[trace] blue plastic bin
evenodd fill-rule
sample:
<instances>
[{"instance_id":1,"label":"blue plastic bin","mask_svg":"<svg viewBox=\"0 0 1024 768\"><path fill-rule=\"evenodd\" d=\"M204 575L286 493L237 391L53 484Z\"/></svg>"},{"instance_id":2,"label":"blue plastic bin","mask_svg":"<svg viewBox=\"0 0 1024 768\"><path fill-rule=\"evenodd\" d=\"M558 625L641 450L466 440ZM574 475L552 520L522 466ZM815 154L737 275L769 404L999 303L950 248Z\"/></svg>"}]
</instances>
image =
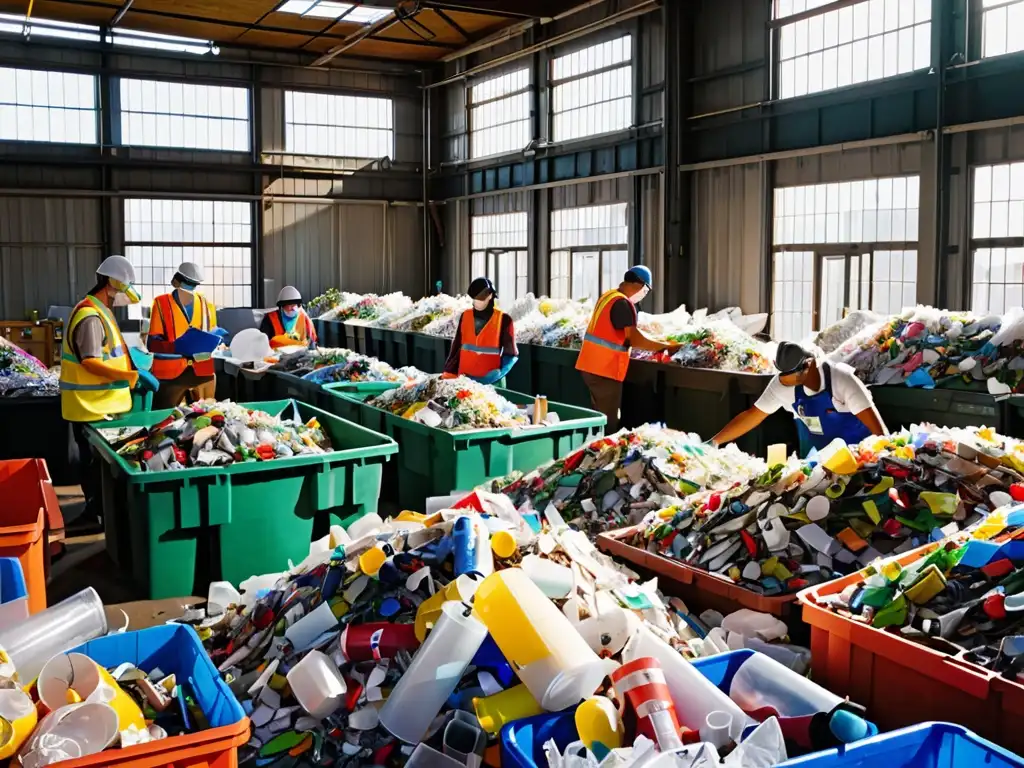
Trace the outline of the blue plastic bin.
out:
<instances>
[{"instance_id":1,"label":"blue plastic bin","mask_svg":"<svg viewBox=\"0 0 1024 768\"><path fill-rule=\"evenodd\" d=\"M1024 759L982 738L976 734L958 725L931 722L924 723L860 741L841 749L831 749L792 759L782 764L779 768L874 768L881 766L888 768L999 768L1024 767Z\"/></svg>"},{"instance_id":2,"label":"blue plastic bin","mask_svg":"<svg viewBox=\"0 0 1024 768\"><path fill-rule=\"evenodd\" d=\"M500 732L501 768L536 768L547 765L543 752L543 744L552 738L561 751L578 738L574 718L575 707L558 713L547 713L507 724ZM693 662L693 666L721 690L728 690L734 676L740 667L755 651L747 649L742 649ZM795 765L825 768L828 763L806 763L807 758L837 753L837 749L820 752L785 763L786 766ZM921 763L929 768L948 768L953 764L937 763ZM994 768L1004 765L1024 765L1020 763L995 763ZM876 737L857 743L862 744L877 741ZM857 767L868 763L851 763L849 768ZM899 768L898 763L885 768ZM907 763L908 768L919 764Z\"/></svg>"},{"instance_id":3,"label":"blue plastic bin","mask_svg":"<svg viewBox=\"0 0 1024 768\"><path fill-rule=\"evenodd\" d=\"M0 561L0 628L16 624L28 618L29 613L28 590L20 560L16 557L2 557Z\"/></svg>"}]
</instances>

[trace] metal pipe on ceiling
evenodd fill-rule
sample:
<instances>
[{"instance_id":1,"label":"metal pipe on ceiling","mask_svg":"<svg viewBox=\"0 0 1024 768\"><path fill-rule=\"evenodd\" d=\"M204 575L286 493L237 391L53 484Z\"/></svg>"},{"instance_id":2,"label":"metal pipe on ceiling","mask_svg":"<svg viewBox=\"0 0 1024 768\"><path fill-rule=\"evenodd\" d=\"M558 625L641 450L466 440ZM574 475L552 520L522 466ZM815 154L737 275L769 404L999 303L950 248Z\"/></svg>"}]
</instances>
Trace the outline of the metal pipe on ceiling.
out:
<instances>
[{"instance_id":1,"label":"metal pipe on ceiling","mask_svg":"<svg viewBox=\"0 0 1024 768\"><path fill-rule=\"evenodd\" d=\"M461 73L427 85L427 90L463 81L468 78L519 59L590 34L597 31L613 26L622 22L660 9L660 0L648 0L641 4L549 39L468 69Z\"/></svg>"},{"instance_id":2,"label":"metal pipe on ceiling","mask_svg":"<svg viewBox=\"0 0 1024 768\"><path fill-rule=\"evenodd\" d=\"M393 207L423 207L422 201L405 201L397 200L292 196L268 194L218 194L191 192L157 192L149 190L132 191L128 190L57 189L49 188L0 188L0 197L40 197L86 199L99 198L133 198L179 200L200 200L305 204L342 205L387 205Z\"/></svg>"},{"instance_id":3,"label":"metal pipe on ceiling","mask_svg":"<svg viewBox=\"0 0 1024 768\"><path fill-rule=\"evenodd\" d=\"M968 123L950 125L943 127L942 132L945 134L954 134L1009 127L1020 125L1024 125L1024 116L1015 116L1013 117Z\"/></svg>"},{"instance_id":4,"label":"metal pipe on ceiling","mask_svg":"<svg viewBox=\"0 0 1024 768\"><path fill-rule=\"evenodd\" d=\"M362 41L379 32L385 31L399 22L398 9L389 16L385 17L362 29L348 36L338 45L332 48L313 62L310 67L322 67L339 55L350 49Z\"/></svg>"},{"instance_id":5,"label":"metal pipe on ceiling","mask_svg":"<svg viewBox=\"0 0 1024 768\"><path fill-rule=\"evenodd\" d=\"M681 164L678 169L681 172L688 172L771 161L836 153L874 147L908 144L934 140L934 130L920 131L873 139L840 143L794 150L787 150L688 164Z\"/></svg>"},{"instance_id":6,"label":"metal pipe on ceiling","mask_svg":"<svg viewBox=\"0 0 1024 768\"><path fill-rule=\"evenodd\" d=\"M134 0L124 0L123 4L116 13L109 25L110 29L117 26L131 8Z\"/></svg>"},{"instance_id":7,"label":"metal pipe on ceiling","mask_svg":"<svg viewBox=\"0 0 1024 768\"><path fill-rule=\"evenodd\" d=\"M433 201L433 203L442 204L455 201L469 200L530 191L550 189L581 184L633 177L661 174L665 171L662 165L658 167L608 173L582 178L561 180L521 186L512 188L467 194Z\"/></svg>"}]
</instances>

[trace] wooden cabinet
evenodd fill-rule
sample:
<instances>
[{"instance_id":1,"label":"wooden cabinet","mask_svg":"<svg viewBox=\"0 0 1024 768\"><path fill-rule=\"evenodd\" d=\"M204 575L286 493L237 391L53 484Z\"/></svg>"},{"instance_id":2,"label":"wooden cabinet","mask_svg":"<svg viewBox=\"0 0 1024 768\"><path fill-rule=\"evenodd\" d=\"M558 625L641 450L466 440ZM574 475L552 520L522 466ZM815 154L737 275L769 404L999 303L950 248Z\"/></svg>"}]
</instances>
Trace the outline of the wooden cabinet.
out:
<instances>
[{"instance_id":1,"label":"wooden cabinet","mask_svg":"<svg viewBox=\"0 0 1024 768\"><path fill-rule=\"evenodd\" d=\"M15 344L44 363L49 367L59 364L61 351L61 335L63 326L60 322L48 321L31 322L25 321L10 321L0 320L0 336Z\"/></svg>"}]
</instances>

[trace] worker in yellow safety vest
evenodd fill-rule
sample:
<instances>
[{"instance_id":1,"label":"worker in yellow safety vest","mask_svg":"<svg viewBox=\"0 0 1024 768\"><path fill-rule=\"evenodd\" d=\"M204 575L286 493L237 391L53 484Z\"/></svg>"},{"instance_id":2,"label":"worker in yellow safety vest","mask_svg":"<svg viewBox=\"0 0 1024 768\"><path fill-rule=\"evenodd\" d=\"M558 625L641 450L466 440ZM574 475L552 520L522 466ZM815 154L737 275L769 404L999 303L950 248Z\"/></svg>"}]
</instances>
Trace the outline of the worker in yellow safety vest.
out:
<instances>
[{"instance_id":1,"label":"worker in yellow safety vest","mask_svg":"<svg viewBox=\"0 0 1024 768\"><path fill-rule=\"evenodd\" d=\"M81 483L86 501L85 521L92 522L101 516L98 467L85 431L85 425L128 412L132 409L132 389L138 386L155 391L160 385L148 372L135 370L128 349L112 311L114 307L137 303L140 299L134 286L135 274L133 266L124 256L114 255L104 260L96 270L97 284L72 311L63 334L60 391L63 418L70 423L79 452Z\"/></svg>"},{"instance_id":2,"label":"worker in yellow safety vest","mask_svg":"<svg viewBox=\"0 0 1024 768\"><path fill-rule=\"evenodd\" d=\"M174 291L157 297L152 304L147 345L150 352L154 353L152 372L161 382L161 389L154 398L153 408L157 410L176 407L187 397L190 402L215 397L215 376L214 363L209 354L194 358L176 354L175 342L192 328L214 333L217 324L216 307L196 290L205 278L200 266L190 262L183 262L173 276L171 283Z\"/></svg>"},{"instance_id":3,"label":"worker in yellow safety vest","mask_svg":"<svg viewBox=\"0 0 1024 768\"><path fill-rule=\"evenodd\" d=\"M300 293L294 286L285 286L279 293L277 300L277 309L269 312L263 318L260 329L270 340L271 348L278 348L288 346L302 346L315 347L318 341L316 332L312 321L302 306L302 298Z\"/></svg>"},{"instance_id":4,"label":"worker in yellow safety vest","mask_svg":"<svg viewBox=\"0 0 1024 768\"><path fill-rule=\"evenodd\" d=\"M618 431L620 424L620 408L624 381L626 377L630 360L630 348L636 348L656 352L666 350L674 353L680 346L658 342L648 338L638 329L636 305L650 292L653 278L649 268L638 264L625 273L623 281L618 287L605 292L598 300L586 331L576 365L590 393L593 408L606 415L608 423L606 430L609 434Z\"/></svg>"},{"instance_id":5,"label":"worker in yellow safety vest","mask_svg":"<svg viewBox=\"0 0 1024 768\"><path fill-rule=\"evenodd\" d=\"M518 350L515 340L515 333L511 317L494 307L497 293L491 280L485 277L473 279L467 294L473 299L473 306L462 314L444 369L445 377L467 376L483 384L504 385L504 378L518 361Z\"/></svg>"}]
</instances>

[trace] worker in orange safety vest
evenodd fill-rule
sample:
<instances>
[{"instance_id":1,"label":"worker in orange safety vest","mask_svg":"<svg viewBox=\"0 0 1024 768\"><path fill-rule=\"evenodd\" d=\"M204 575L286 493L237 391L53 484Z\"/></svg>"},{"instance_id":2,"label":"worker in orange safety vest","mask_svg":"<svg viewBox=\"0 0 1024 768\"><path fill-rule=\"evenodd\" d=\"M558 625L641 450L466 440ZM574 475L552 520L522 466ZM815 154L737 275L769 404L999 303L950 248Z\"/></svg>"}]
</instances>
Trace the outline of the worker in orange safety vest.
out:
<instances>
[{"instance_id":1,"label":"worker in orange safety vest","mask_svg":"<svg viewBox=\"0 0 1024 768\"><path fill-rule=\"evenodd\" d=\"M213 360L207 355L192 358L176 354L174 343L192 328L214 333L217 325L216 307L196 290L205 278L199 265L189 262L182 262L171 281L174 290L155 299L151 309L147 348L155 355L151 371L161 383L160 390L154 395L153 408L157 410L176 407L186 398L191 402L215 397L215 373Z\"/></svg>"},{"instance_id":2,"label":"worker in orange safety vest","mask_svg":"<svg viewBox=\"0 0 1024 768\"><path fill-rule=\"evenodd\" d=\"M519 353L515 340L515 333L511 317L495 308L496 290L491 280L484 276L473 280L469 287L468 294L473 301L473 306L462 314L450 352L444 367L444 376L451 377L458 375L467 376L483 384L492 384L503 386L505 377L517 362Z\"/></svg>"},{"instance_id":3,"label":"worker in orange safety vest","mask_svg":"<svg viewBox=\"0 0 1024 768\"><path fill-rule=\"evenodd\" d=\"M279 293L277 300L277 309L269 312L263 318L260 329L270 340L271 347L300 346L315 347L318 341L317 335L312 321L302 306L302 298L300 293L294 286L285 286Z\"/></svg>"},{"instance_id":4,"label":"worker in orange safety vest","mask_svg":"<svg viewBox=\"0 0 1024 768\"><path fill-rule=\"evenodd\" d=\"M630 351L633 347L654 352L665 351L675 352L680 346L658 342L647 337L638 329L636 305L649 293L652 283L652 273L646 266L637 265L627 271L621 284L601 295L597 302L583 340L576 366L590 392L593 408L607 416L606 433L615 433L620 427L620 409L623 387L630 360Z\"/></svg>"}]
</instances>

